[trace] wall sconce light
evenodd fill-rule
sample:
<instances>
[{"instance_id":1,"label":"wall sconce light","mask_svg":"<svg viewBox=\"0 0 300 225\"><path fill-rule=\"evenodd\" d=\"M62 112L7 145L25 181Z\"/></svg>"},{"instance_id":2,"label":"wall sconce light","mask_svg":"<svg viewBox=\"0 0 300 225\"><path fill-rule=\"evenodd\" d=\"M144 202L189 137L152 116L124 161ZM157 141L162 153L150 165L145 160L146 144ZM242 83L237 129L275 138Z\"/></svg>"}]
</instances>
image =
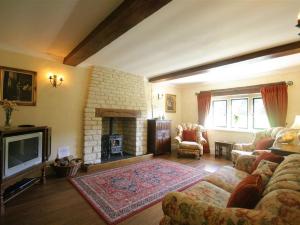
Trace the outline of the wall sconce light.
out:
<instances>
[{"instance_id":1,"label":"wall sconce light","mask_svg":"<svg viewBox=\"0 0 300 225\"><path fill-rule=\"evenodd\" d=\"M162 93L158 93L157 96L158 101L159 100L163 98L164 94Z\"/></svg>"},{"instance_id":2,"label":"wall sconce light","mask_svg":"<svg viewBox=\"0 0 300 225\"><path fill-rule=\"evenodd\" d=\"M296 27L300 28L300 11L298 15ZM299 36L300 34L300 33L298 34Z\"/></svg>"},{"instance_id":3,"label":"wall sconce light","mask_svg":"<svg viewBox=\"0 0 300 225\"><path fill-rule=\"evenodd\" d=\"M49 78L50 82L55 89L56 87L61 85L63 81L63 79L61 76L59 79L57 75L49 75Z\"/></svg>"}]
</instances>

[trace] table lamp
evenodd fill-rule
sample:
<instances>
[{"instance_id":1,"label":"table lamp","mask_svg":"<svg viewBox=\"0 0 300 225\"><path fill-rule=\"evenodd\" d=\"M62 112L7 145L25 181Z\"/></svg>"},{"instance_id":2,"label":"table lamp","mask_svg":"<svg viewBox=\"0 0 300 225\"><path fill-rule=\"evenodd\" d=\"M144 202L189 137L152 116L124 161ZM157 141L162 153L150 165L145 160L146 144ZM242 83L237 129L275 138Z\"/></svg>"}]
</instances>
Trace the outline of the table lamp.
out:
<instances>
[{"instance_id":1,"label":"table lamp","mask_svg":"<svg viewBox=\"0 0 300 225\"><path fill-rule=\"evenodd\" d=\"M300 115L296 115L293 123L290 128L293 129L300 129Z\"/></svg>"},{"instance_id":2,"label":"table lamp","mask_svg":"<svg viewBox=\"0 0 300 225\"><path fill-rule=\"evenodd\" d=\"M300 130L300 115L296 115L294 121L294 122L290 128L293 129L299 129ZM300 131L299 131L297 135L298 140L300 141Z\"/></svg>"}]
</instances>

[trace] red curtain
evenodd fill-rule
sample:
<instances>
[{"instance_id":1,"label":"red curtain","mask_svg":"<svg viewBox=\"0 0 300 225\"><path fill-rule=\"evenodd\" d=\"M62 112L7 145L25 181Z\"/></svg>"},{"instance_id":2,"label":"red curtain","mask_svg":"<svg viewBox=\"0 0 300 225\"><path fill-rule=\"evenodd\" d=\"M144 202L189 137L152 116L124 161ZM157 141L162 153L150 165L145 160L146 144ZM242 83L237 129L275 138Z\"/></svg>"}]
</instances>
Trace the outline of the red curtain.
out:
<instances>
[{"instance_id":1,"label":"red curtain","mask_svg":"<svg viewBox=\"0 0 300 225\"><path fill-rule=\"evenodd\" d=\"M204 125L205 120L209 113L211 102L211 92L201 92L197 95L198 109L198 124L203 125ZM207 132L203 132L203 137L206 139L207 143L203 145L203 152L206 153L210 153L209 145L208 140Z\"/></svg>"},{"instance_id":2,"label":"red curtain","mask_svg":"<svg viewBox=\"0 0 300 225\"><path fill-rule=\"evenodd\" d=\"M271 126L271 127L275 127L280 126L285 127L286 125L287 108L288 100L287 85L285 84L281 84L277 85L274 85L268 86L261 88L261 92L263 101L265 107L269 122Z\"/></svg>"},{"instance_id":3,"label":"red curtain","mask_svg":"<svg viewBox=\"0 0 300 225\"><path fill-rule=\"evenodd\" d=\"M204 125L205 120L209 113L211 102L211 92L201 92L197 95L198 107L198 122L200 125Z\"/></svg>"}]
</instances>

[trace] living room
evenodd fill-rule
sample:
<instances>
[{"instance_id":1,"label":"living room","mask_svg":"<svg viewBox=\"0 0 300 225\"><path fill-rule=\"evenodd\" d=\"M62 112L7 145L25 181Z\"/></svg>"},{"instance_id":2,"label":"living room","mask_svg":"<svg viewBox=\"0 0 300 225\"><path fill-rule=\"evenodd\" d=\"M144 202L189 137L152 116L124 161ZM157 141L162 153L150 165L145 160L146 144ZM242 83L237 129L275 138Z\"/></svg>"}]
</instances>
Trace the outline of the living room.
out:
<instances>
[{"instance_id":1,"label":"living room","mask_svg":"<svg viewBox=\"0 0 300 225\"><path fill-rule=\"evenodd\" d=\"M299 9L299 1L245 1L149 0L145 1L93 0L38 1L34 0L1 0L0 5L0 25L3 31L0 40L1 100L3 110L0 110L1 126L1 224L157 224L299 224L300 193L299 174L294 167L300 164L299 151L300 106L298 102L300 74ZM35 172L25 163L10 170L8 149L11 143L26 137L38 140L37 153L40 162L33 161ZM258 198L253 206L227 206L235 190L248 176L258 178L264 187L257 198L256 193L250 195L252 199ZM61 178L56 177L57 168L71 168L62 164L77 162L75 173ZM289 186L272 179L280 175L281 169L291 168L287 173ZM265 167L269 159L268 175L258 175L252 166ZM269 89L276 89L277 103L269 106ZM278 193L288 197L290 205L270 198ZM30 177L27 173L34 174L34 180L23 189L23 179ZM275 202L276 209L266 210L268 201ZM186 147L185 138L193 140L194 144ZM264 142L264 147L256 148L259 141ZM189 207L186 212L181 211L183 205ZM242 196L242 201L247 203L247 196ZM257 140L262 133L264 140ZM270 185L277 182L276 188ZM211 209L211 215L206 209Z\"/></svg>"}]
</instances>

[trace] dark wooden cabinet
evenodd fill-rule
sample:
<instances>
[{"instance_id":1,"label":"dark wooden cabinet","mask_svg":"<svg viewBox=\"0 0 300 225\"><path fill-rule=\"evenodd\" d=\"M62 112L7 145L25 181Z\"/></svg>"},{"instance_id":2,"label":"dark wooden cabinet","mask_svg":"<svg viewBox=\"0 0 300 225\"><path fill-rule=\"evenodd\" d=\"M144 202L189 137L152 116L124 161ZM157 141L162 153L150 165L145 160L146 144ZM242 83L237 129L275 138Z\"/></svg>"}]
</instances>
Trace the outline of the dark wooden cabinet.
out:
<instances>
[{"instance_id":1,"label":"dark wooden cabinet","mask_svg":"<svg viewBox=\"0 0 300 225\"><path fill-rule=\"evenodd\" d=\"M148 122L147 143L148 153L152 153L156 155L158 154L169 153L171 152L171 121L169 120L148 120Z\"/></svg>"},{"instance_id":2,"label":"dark wooden cabinet","mask_svg":"<svg viewBox=\"0 0 300 225\"><path fill-rule=\"evenodd\" d=\"M50 156L51 152L51 128L46 126L41 126L39 127L27 127L5 128L5 129L0 127L0 214L4 216L4 204L6 203L30 187L38 182L45 183L46 180L45 173L46 162ZM12 175L5 176L5 172L8 167L4 166L8 163L8 155L9 150L5 148L5 138L16 137L33 133L37 133L42 132L41 143L41 156L40 161L33 164L29 167L19 171ZM27 158L23 161L22 160L21 154L17 156L21 158L21 160L17 161L20 165L22 162L26 162ZM22 188L20 182L25 180L23 179L27 179L26 186L24 182ZM24 141L23 144L18 146L24 146ZM18 139L20 140L15 141L22 141L22 139ZM28 157L32 157L31 155ZM13 151L17 152L16 150Z\"/></svg>"}]
</instances>

